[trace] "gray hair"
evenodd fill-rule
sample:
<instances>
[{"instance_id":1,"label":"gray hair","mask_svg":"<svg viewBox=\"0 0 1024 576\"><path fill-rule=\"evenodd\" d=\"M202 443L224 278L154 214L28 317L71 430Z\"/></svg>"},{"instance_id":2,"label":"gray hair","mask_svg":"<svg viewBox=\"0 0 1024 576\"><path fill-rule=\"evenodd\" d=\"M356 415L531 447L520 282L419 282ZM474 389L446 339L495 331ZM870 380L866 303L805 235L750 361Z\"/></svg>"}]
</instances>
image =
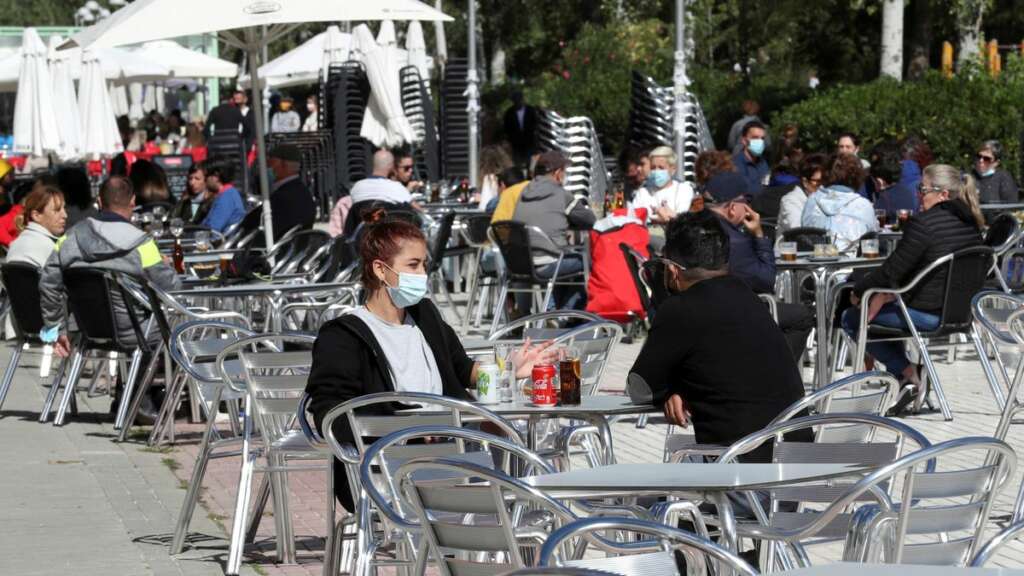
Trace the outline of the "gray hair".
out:
<instances>
[{"instance_id":1,"label":"gray hair","mask_svg":"<svg viewBox=\"0 0 1024 576\"><path fill-rule=\"evenodd\" d=\"M993 139L984 141L978 149L978 151L989 150L993 155L996 161L1001 161L1003 154L1003 148L1000 142Z\"/></svg>"}]
</instances>

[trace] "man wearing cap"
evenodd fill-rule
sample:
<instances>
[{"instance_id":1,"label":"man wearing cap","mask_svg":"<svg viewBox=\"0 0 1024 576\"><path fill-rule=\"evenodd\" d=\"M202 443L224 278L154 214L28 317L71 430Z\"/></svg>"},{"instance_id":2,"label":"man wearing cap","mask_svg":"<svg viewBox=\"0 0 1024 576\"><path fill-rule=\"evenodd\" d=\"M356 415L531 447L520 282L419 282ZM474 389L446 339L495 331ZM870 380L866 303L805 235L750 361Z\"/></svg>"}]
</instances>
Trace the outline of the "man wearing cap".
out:
<instances>
[{"instance_id":1,"label":"man wearing cap","mask_svg":"<svg viewBox=\"0 0 1024 576\"><path fill-rule=\"evenodd\" d=\"M560 151L551 151L541 154L536 163L534 180L522 191L511 220L539 228L547 237L532 233L531 246L542 251L534 254L534 263L538 266L537 275L542 278L549 278L556 273L557 254L568 249L567 232L571 229L589 230L597 219L583 196L574 197L563 188L568 160ZM586 293L581 286L555 286L554 305L558 308L573 308L582 309L586 303ZM581 275L584 269L582 255L577 252L566 252L557 270L559 279ZM525 311L528 294L522 294L526 299L519 299L520 311Z\"/></svg>"},{"instance_id":2,"label":"man wearing cap","mask_svg":"<svg viewBox=\"0 0 1024 576\"><path fill-rule=\"evenodd\" d=\"M312 195L299 176L301 165L301 151L293 145L279 145L270 152L268 166L274 178L270 196L274 237L275 241L293 227L298 226L303 230L312 228L316 215L316 210Z\"/></svg>"},{"instance_id":3,"label":"man wearing cap","mask_svg":"<svg viewBox=\"0 0 1024 576\"><path fill-rule=\"evenodd\" d=\"M299 115L293 108L294 102L293 98L289 96L284 96L280 103L280 110L272 117L271 122L270 132L275 133L292 133L299 132L301 125L301 119Z\"/></svg>"}]
</instances>

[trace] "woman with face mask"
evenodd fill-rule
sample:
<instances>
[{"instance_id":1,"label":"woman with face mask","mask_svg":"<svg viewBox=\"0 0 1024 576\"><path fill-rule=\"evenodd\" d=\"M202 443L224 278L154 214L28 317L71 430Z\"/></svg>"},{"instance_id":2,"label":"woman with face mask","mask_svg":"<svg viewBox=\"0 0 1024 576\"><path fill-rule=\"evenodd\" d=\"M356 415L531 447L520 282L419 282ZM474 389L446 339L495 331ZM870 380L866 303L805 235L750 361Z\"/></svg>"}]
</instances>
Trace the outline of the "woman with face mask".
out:
<instances>
[{"instance_id":1,"label":"woman with face mask","mask_svg":"<svg viewBox=\"0 0 1024 576\"><path fill-rule=\"evenodd\" d=\"M303 124L302 129L303 132L313 132L318 130L318 109L317 98L315 94L311 94L307 97L306 108L308 114Z\"/></svg>"},{"instance_id":2,"label":"woman with face mask","mask_svg":"<svg viewBox=\"0 0 1024 576\"><path fill-rule=\"evenodd\" d=\"M975 158L974 173L980 198L981 204L1010 203L1019 202L1019 189L1012 176L1009 172L1001 167L1002 147L998 140L987 140L979 148Z\"/></svg>"},{"instance_id":3,"label":"woman with face mask","mask_svg":"<svg viewBox=\"0 0 1024 576\"><path fill-rule=\"evenodd\" d=\"M678 214L687 212L694 197L694 190L688 182L680 182L674 179L677 159L674 151L670 147L662 146L652 150L649 156L651 169L643 187L636 190L630 208L634 210L645 209L650 222L657 224L665 224Z\"/></svg>"},{"instance_id":4,"label":"woman with face mask","mask_svg":"<svg viewBox=\"0 0 1024 576\"><path fill-rule=\"evenodd\" d=\"M318 428L327 412L346 401L372 393L397 391L429 393L466 400L472 399L467 389L475 385L477 365L464 351L458 335L444 320L439 310L427 296L428 280L426 269L428 254L426 239L419 227L401 220L367 223L359 247L362 266L362 281L367 294L365 304L352 312L322 325L314 347L313 362L306 390L311 397L310 408ZM546 344L531 346L528 340L512 357L517 377L529 377L535 363L552 360ZM335 485L338 500L351 512L352 501L343 465L335 463ZM343 418L335 422L335 433L342 442L351 441L351 435Z\"/></svg>"}]
</instances>

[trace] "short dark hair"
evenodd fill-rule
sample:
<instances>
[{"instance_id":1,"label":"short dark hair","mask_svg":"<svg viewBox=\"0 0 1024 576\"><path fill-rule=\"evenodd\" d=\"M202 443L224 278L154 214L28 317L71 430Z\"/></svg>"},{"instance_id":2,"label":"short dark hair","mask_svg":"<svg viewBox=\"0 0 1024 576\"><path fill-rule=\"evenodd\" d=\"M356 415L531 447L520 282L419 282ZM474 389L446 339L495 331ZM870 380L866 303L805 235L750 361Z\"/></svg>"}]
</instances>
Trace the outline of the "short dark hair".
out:
<instances>
[{"instance_id":1,"label":"short dark hair","mask_svg":"<svg viewBox=\"0 0 1024 576\"><path fill-rule=\"evenodd\" d=\"M122 176L111 176L103 182L100 188L99 195L100 202L104 209L117 208L125 208L130 207L131 201L134 196L134 190L130 180Z\"/></svg>"},{"instance_id":2,"label":"short dark hair","mask_svg":"<svg viewBox=\"0 0 1024 576\"><path fill-rule=\"evenodd\" d=\"M813 153L803 157L800 164L800 176L805 179L811 180L815 173L820 171L823 176L828 166L828 156L821 153Z\"/></svg>"},{"instance_id":3,"label":"short dark hair","mask_svg":"<svg viewBox=\"0 0 1024 576\"><path fill-rule=\"evenodd\" d=\"M403 146L391 150L394 160L395 166L397 167L401 160L407 158L414 158L412 151L407 147Z\"/></svg>"},{"instance_id":4,"label":"short dark hair","mask_svg":"<svg viewBox=\"0 0 1024 576\"><path fill-rule=\"evenodd\" d=\"M861 160L852 154L837 154L831 161L826 179L828 185L832 185L836 184L846 186L856 191L863 185L866 175Z\"/></svg>"},{"instance_id":5,"label":"short dark hair","mask_svg":"<svg viewBox=\"0 0 1024 576\"><path fill-rule=\"evenodd\" d=\"M870 152L868 158L871 164L870 169L870 175L875 178L878 178L890 184L897 182L900 178L902 173L902 155L898 145L892 141L888 141L875 146Z\"/></svg>"},{"instance_id":6,"label":"short dark hair","mask_svg":"<svg viewBox=\"0 0 1024 576\"><path fill-rule=\"evenodd\" d=\"M58 186L64 194L66 202L69 206L74 206L80 209L84 210L88 208L92 202L92 195L91 186L86 172L84 168L77 166L67 166L59 169L56 175L58 182Z\"/></svg>"},{"instance_id":7,"label":"short dark hair","mask_svg":"<svg viewBox=\"0 0 1024 576\"><path fill-rule=\"evenodd\" d=\"M235 168L233 163L225 161L220 161L212 163L208 167L204 174L208 177L216 177L223 184L230 184L234 182L235 176Z\"/></svg>"},{"instance_id":8,"label":"short dark hair","mask_svg":"<svg viewBox=\"0 0 1024 576\"><path fill-rule=\"evenodd\" d=\"M523 172L520 168L514 166L504 169L497 177L498 181L505 186L510 186L525 181L525 176Z\"/></svg>"},{"instance_id":9,"label":"short dark hair","mask_svg":"<svg viewBox=\"0 0 1024 576\"><path fill-rule=\"evenodd\" d=\"M757 128L759 128L767 132L767 127L761 122L757 120L753 120L743 125L741 136L747 136L750 130Z\"/></svg>"},{"instance_id":10,"label":"short dark hair","mask_svg":"<svg viewBox=\"0 0 1024 576\"><path fill-rule=\"evenodd\" d=\"M848 131L844 131L839 134L836 139L837 145L839 141L844 138L850 138L856 148L860 146L860 140L856 134L852 132Z\"/></svg>"},{"instance_id":11,"label":"short dark hair","mask_svg":"<svg viewBox=\"0 0 1024 576\"><path fill-rule=\"evenodd\" d=\"M638 147L633 145L625 146L619 156L619 168L624 174L627 170L630 164L638 166L642 164L646 154Z\"/></svg>"},{"instance_id":12,"label":"short dark hair","mask_svg":"<svg viewBox=\"0 0 1024 576\"><path fill-rule=\"evenodd\" d=\"M541 154L536 163L534 171L536 176L548 175L560 169L564 168L569 164L568 160L562 152L558 151L548 151Z\"/></svg>"},{"instance_id":13,"label":"short dark hair","mask_svg":"<svg viewBox=\"0 0 1024 576\"><path fill-rule=\"evenodd\" d=\"M703 210L699 212L681 214L670 222L667 229L664 253L667 258L687 269L720 270L727 268L729 259L730 242L716 215L709 210Z\"/></svg>"}]
</instances>

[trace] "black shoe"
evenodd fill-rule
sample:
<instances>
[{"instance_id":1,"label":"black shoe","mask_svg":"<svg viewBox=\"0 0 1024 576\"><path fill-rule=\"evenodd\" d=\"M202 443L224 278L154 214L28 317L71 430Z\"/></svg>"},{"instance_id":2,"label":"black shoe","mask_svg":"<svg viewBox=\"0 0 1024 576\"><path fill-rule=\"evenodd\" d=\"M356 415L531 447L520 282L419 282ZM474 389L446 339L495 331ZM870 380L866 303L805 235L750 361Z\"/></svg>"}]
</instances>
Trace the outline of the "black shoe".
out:
<instances>
[{"instance_id":1,"label":"black shoe","mask_svg":"<svg viewBox=\"0 0 1024 576\"><path fill-rule=\"evenodd\" d=\"M909 413L908 408L914 405L919 395L919 386L908 383L901 388L904 392L897 401L886 413L886 417L901 417Z\"/></svg>"},{"instance_id":2,"label":"black shoe","mask_svg":"<svg viewBox=\"0 0 1024 576\"><path fill-rule=\"evenodd\" d=\"M150 426L156 422L158 416L158 412L152 399L149 394L145 394L139 407L134 423L135 425Z\"/></svg>"}]
</instances>

